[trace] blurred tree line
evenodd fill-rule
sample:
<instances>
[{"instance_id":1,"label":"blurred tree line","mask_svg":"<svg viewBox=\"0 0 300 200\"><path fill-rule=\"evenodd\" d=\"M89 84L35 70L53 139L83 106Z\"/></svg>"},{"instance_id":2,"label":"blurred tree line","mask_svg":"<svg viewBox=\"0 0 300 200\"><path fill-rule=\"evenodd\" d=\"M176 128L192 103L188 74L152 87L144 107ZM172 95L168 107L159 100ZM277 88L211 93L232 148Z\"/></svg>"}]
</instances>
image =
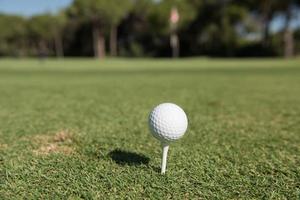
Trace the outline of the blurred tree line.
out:
<instances>
[{"instance_id":1,"label":"blurred tree line","mask_svg":"<svg viewBox=\"0 0 300 200\"><path fill-rule=\"evenodd\" d=\"M234 0L108 0L74 0L70 6L56 14L47 14L39 15L28 18L4 14L0 14L0 56L86 56L105 57L109 52L110 56L143 57L168 57L172 54L170 46L170 10L176 6L180 15L177 30L180 47L180 56L197 56L201 55L214 56L277 56L291 57L300 52L300 28L292 29L291 24L299 10L300 0L246 0L242 1ZM275 32L271 32L271 24L277 16L284 20L281 30Z\"/></svg>"}]
</instances>

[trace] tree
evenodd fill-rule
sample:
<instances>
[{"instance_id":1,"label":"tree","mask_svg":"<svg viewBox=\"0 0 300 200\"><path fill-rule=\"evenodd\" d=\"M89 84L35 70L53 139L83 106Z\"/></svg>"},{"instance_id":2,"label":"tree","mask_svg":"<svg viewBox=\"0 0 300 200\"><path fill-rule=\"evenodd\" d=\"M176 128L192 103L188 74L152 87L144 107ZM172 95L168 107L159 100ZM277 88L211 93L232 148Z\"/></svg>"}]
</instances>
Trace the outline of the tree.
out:
<instances>
[{"instance_id":1,"label":"tree","mask_svg":"<svg viewBox=\"0 0 300 200\"><path fill-rule=\"evenodd\" d=\"M121 22L118 29L119 35L119 53L123 56L153 56L151 48L156 49L157 53L159 48L154 47L155 45L152 40L153 32L157 31L150 26L149 20L149 15L151 10L153 6L153 0L135 0L130 11L126 17Z\"/></svg>"},{"instance_id":2,"label":"tree","mask_svg":"<svg viewBox=\"0 0 300 200\"><path fill-rule=\"evenodd\" d=\"M49 54L54 50L57 56L63 56L62 32L66 22L66 18L62 16L63 14L56 15L45 14L26 19L19 16L4 15L0 15L0 54L9 55L16 55L20 56L27 55L33 55L40 54L41 52Z\"/></svg>"},{"instance_id":3,"label":"tree","mask_svg":"<svg viewBox=\"0 0 300 200\"><path fill-rule=\"evenodd\" d=\"M32 45L36 46L37 52L39 54L47 54L51 53L51 44L53 44L53 43L55 35L54 29L55 31L54 21L54 17L49 14L45 14L41 15L38 15L31 18L29 22L30 37L34 44Z\"/></svg>"},{"instance_id":4,"label":"tree","mask_svg":"<svg viewBox=\"0 0 300 200\"><path fill-rule=\"evenodd\" d=\"M260 10L262 18L264 23L263 36L263 44L267 47L271 46L270 45L270 24L275 16L281 15L285 18L285 22L283 28L283 35L282 33L284 47L283 50L285 58L286 57L291 57L293 54L294 42L293 35L293 31L290 26L291 22L294 17L293 10L295 9L299 9L299 5L300 1L298 0L287 0L283 1L277 0L264 0L262 1L257 1L259 2L253 1L259 4L260 6Z\"/></svg>"},{"instance_id":5,"label":"tree","mask_svg":"<svg viewBox=\"0 0 300 200\"><path fill-rule=\"evenodd\" d=\"M299 11L300 0L287 0L285 1L283 1L279 3L280 14L283 14L285 21L283 28L283 39L284 49L283 51L284 57L288 58L293 56L294 54L294 45L295 47L294 40L294 32L290 25L291 25L292 20L295 18L295 13L293 12L294 10Z\"/></svg>"},{"instance_id":6,"label":"tree","mask_svg":"<svg viewBox=\"0 0 300 200\"><path fill-rule=\"evenodd\" d=\"M70 9L71 16L72 15L79 18L83 18L84 21L87 21L91 23L92 27L93 44L94 52L94 56L100 58L101 58L105 57L105 43L104 30L105 22L106 24L105 18L107 11L103 9L105 6L106 2L103 0L95 1L97 0L75 0L71 6Z\"/></svg>"},{"instance_id":7,"label":"tree","mask_svg":"<svg viewBox=\"0 0 300 200\"><path fill-rule=\"evenodd\" d=\"M264 47L270 47L270 29L271 23L274 18L276 14L281 13L283 12L286 17L286 21L285 28L288 27L291 19L291 9L293 6L298 0L283 0L285 1L279 0L245 0L244 2L249 8L252 13L257 14L259 15L262 23L262 43Z\"/></svg>"},{"instance_id":8,"label":"tree","mask_svg":"<svg viewBox=\"0 0 300 200\"><path fill-rule=\"evenodd\" d=\"M300 55L300 28L299 28L295 30L294 33L294 39L295 37L294 42L295 40L294 48L295 46L294 52L295 50L295 55Z\"/></svg>"},{"instance_id":9,"label":"tree","mask_svg":"<svg viewBox=\"0 0 300 200\"><path fill-rule=\"evenodd\" d=\"M193 6L196 11L196 16L182 32L182 36L183 44L184 48L190 50L187 52L185 52L184 56L193 55L198 55L205 54L203 55L224 56L233 56L238 45L239 40L239 36L237 32L237 27L243 24L245 16L248 14L246 7L237 3L233 1L215 0L205 1L189 0Z\"/></svg>"},{"instance_id":10,"label":"tree","mask_svg":"<svg viewBox=\"0 0 300 200\"><path fill-rule=\"evenodd\" d=\"M180 43L179 39L177 35L178 30L179 30L189 25L190 22L195 18L196 14L196 10L192 3L188 0L162 0L153 6L152 12L150 13L149 20L152 25L156 27L153 29L155 29L162 34L169 34L170 36L170 44L173 48L173 56L179 56L179 49ZM178 22L176 23L176 27L170 25L170 14L171 10L176 16L176 12L178 12L179 18Z\"/></svg>"},{"instance_id":11,"label":"tree","mask_svg":"<svg viewBox=\"0 0 300 200\"><path fill-rule=\"evenodd\" d=\"M34 41L38 41L37 47L38 46L40 52L44 51L47 52L49 51L51 47L54 47L54 51L56 56L59 57L63 57L64 55L63 39L62 34L67 22L67 18L64 12L61 12L56 15L47 14L39 15L35 16L31 18L29 26L29 30L31 30L31 33Z\"/></svg>"},{"instance_id":12,"label":"tree","mask_svg":"<svg viewBox=\"0 0 300 200\"><path fill-rule=\"evenodd\" d=\"M108 2L108 8L111 12L112 15L107 19L109 19L110 31L110 55L112 56L116 56L117 54L117 35L118 33L117 28L121 21L129 12L132 7L132 1L130 0L124 0L120 1L116 0L111 0L109 1Z\"/></svg>"},{"instance_id":13,"label":"tree","mask_svg":"<svg viewBox=\"0 0 300 200\"><path fill-rule=\"evenodd\" d=\"M0 15L0 55L17 55L17 56L21 55L26 55L27 44L26 40L27 32L26 28L27 24L27 21L21 17L17 16L12 16L1 14Z\"/></svg>"},{"instance_id":14,"label":"tree","mask_svg":"<svg viewBox=\"0 0 300 200\"><path fill-rule=\"evenodd\" d=\"M58 15L53 16L52 21L52 29L54 40L56 55L58 57L64 57L64 52L63 37L62 35L68 20L67 19L65 12L64 11L57 14Z\"/></svg>"},{"instance_id":15,"label":"tree","mask_svg":"<svg viewBox=\"0 0 300 200\"><path fill-rule=\"evenodd\" d=\"M94 53L95 57L101 58L105 57L105 32L108 26L111 30L111 46L112 54L116 54L116 39L117 35L116 30L117 25L127 12L129 7L129 0L121 0L123 1L113 0L108 1L106 0L75 0L71 8L71 12L78 16L83 18L88 21L92 24L93 33Z\"/></svg>"}]
</instances>

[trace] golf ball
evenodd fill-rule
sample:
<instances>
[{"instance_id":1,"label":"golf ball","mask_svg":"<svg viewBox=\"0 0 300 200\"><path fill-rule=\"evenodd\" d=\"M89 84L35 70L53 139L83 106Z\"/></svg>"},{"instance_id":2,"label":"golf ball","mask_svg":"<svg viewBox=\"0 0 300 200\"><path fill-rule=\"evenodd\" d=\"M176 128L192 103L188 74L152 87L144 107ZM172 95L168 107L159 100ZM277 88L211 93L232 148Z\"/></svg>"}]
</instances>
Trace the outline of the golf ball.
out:
<instances>
[{"instance_id":1,"label":"golf ball","mask_svg":"<svg viewBox=\"0 0 300 200\"><path fill-rule=\"evenodd\" d=\"M182 108L181 108L175 104L171 103L164 103L155 107L151 112L149 116L149 127L151 132L153 136L162 142L167 143L178 139L182 137L186 131L188 126L188 120L186 115Z\"/></svg>"}]
</instances>

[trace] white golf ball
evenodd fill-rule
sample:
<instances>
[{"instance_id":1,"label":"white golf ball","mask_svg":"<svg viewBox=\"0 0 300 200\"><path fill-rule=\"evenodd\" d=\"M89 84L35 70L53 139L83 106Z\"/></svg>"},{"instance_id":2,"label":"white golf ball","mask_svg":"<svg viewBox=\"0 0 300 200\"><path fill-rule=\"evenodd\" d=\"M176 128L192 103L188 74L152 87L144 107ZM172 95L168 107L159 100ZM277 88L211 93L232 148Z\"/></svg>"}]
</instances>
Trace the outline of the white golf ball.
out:
<instances>
[{"instance_id":1,"label":"white golf ball","mask_svg":"<svg viewBox=\"0 0 300 200\"><path fill-rule=\"evenodd\" d=\"M171 103L164 103L155 107L152 111L149 116L149 127L151 132L153 136L162 142L167 143L178 139L182 137L186 131L188 126L188 120L186 115L182 108L181 108L175 104Z\"/></svg>"}]
</instances>

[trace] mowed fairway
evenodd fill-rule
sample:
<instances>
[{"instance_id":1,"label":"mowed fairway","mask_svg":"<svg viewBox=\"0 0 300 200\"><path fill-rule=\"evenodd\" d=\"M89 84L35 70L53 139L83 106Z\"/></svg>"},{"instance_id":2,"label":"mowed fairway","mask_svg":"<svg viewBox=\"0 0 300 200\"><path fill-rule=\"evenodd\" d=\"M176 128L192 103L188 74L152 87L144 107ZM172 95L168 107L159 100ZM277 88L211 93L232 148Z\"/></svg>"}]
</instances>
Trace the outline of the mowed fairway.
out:
<instances>
[{"instance_id":1,"label":"mowed fairway","mask_svg":"<svg viewBox=\"0 0 300 200\"><path fill-rule=\"evenodd\" d=\"M300 58L288 61L278 59L252 60L204 59L162 60L131 60L121 59L104 61L67 59L63 61L50 60L42 62L35 60L0 60L0 199L52 199L56 198L85 199L225 199L300 199ZM148 115L153 106L163 102L173 102L184 108L189 118L189 128L187 134L180 140L170 146L166 176L161 176L159 172L161 153L160 144L149 134L147 122Z\"/></svg>"}]
</instances>

